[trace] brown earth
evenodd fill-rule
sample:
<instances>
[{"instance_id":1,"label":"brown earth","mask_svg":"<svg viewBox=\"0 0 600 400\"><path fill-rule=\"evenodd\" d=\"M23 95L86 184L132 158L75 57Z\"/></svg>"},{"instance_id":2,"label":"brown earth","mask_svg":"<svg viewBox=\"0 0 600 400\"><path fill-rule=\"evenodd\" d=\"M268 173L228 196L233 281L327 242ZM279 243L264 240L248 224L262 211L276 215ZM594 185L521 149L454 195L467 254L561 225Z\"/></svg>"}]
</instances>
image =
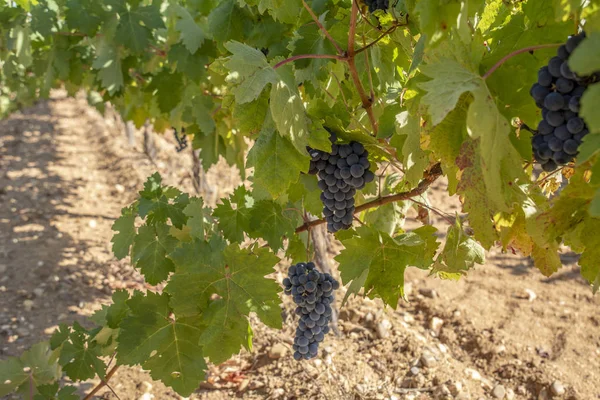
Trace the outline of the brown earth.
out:
<instances>
[{"instance_id":1,"label":"brown earth","mask_svg":"<svg viewBox=\"0 0 600 400\"><path fill-rule=\"evenodd\" d=\"M300 363L291 359L290 346L294 328L289 298L284 299L286 324L282 331L274 331L253 320L255 344L252 353L244 352L223 365L210 367L209 378L190 398L199 399L493 399L600 399L600 298L592 296L589 286L580 278L575 254L564 252L564 268L552 278L544 278L527 259L495 249L488 254L487 265L478 267L458 283L428 278L424 272L410 268L407 274L407 303L401 303L396 310L383 308L380 302L354 297L340 311L339 336L329 334L318 359ZM110 293L117 288L144 288L143 278L125 262L115 260L110 250L111 226L122 207L130 203L146 177L158 169L167 183L193 193L190 150L177 154L172 138L156 137L157 156L152 163L142 150L141 133L136 133L136 146L130 147L120 124L88 107L82 99L70 99L59 93L52 98L0 122L0 359L17 355L35 342L48 338L59 322L80 321L110 300ZM121 368L109 383L120 399L176 399L181 398L139 368ZM230 192L238 181L231 169L221 164L207 172L203 193L210 205ZM429 198L439 209L456 213L458 200L444 197L444 183L436 184ZM88 392L98 381L80 384L80 394ZM340 249L341 245L333 240L329 247L332 258ZM106 387L97 398L117 398ZM276 276L281 279L286 266L282 262ZM444 232L445 221L435 219L436 225ZM408 218L408 226L416 226L415 218Z\"/></svg>"}]
</instances>

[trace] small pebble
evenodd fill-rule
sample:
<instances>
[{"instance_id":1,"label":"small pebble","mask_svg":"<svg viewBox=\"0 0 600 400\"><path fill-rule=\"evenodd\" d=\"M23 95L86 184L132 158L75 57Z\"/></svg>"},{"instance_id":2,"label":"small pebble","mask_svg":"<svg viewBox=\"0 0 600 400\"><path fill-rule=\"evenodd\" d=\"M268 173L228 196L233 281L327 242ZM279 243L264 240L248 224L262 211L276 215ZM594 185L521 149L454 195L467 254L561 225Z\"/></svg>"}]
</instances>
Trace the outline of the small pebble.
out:
<instances>
[{"instance_id":1,"label":"small pebble","mask_svg":"<svg viewBox=\"0 0 600 400\"><path fill-rule=\"evenodd\" d=\"M435 298L437 297L437 293L434 289L428 288L420 288L419 291L420 294L425 297L431 298Z\"/></svg>"},{"instance_id":2,"label":"small pebble","mask_svg":"<svg viewBox=\"0 0 600 400\"><path fill-rule=\"evenodd\" d=\"M287 353L287 347L284 345L280 343L275 343L277 344L273 345L269 351L269 358L274 359L278 359L284 357Z\"/></svg>"},{"instance_id":3,"label":"small pebble","mask_svg":"<svg viewBox=\"0 0 600 400\"><path fill-rule=\"evenodd\" d=\"M476 370L468 368L466 369L465 370L465 374L470 378L477 381L480 381L482 378L481 374Z\"/></svg>"},{"instance_id":4,"label":"small pebble","mask_svg":"<svg viewBox=\"0 0 600 400\"><path fill-rule=\"evenodd\" d=\"M420 361L421 365L425 367L429 368L433 367L436 363L437 361L433 355L426 353L421 356Z\"/></svg>"},{"instance_id":5,"label":"small pebble","mask_svg":"<svg viewBox=\"0 0 600 400\"><path fill-rule=\"evenodd\" d=\"M392 324L391 323L388 319L384 319L377 324L376 329L377 336L382 339L387 338L390 334L390 329L392 328Z\"/></svg>"},{"instance_id":6,"label":"small pebble","mask_svg":"<svg viewBox=\"0 0 600 400\"><path fill-rule=\"evenodd\" d=\"M492 396L497 399L504 399L506 394L506 391L503 385L497 385L493 388L492 392Z\"/></svg>"},{"instance_id":7,"label":"small pebble","mask_svg":"<svg viewBox=\"0 0 600 400\"><path fill-rule=\"evenodd\" d=\"M31 300L24 300L23 303L24 308L27 312L31 311L34 305L34 302Z\"/></svg>"},{"instance_id":8,"label":"small pebble","mask_svg":"<svg viewBox=\"0 0 600 400\"><path fill-rule=\"evenodd\" d=\"M526 297L530 302L534 301L537 297L536 293L533 290L529 289L525 289Z\"/></svg>"},{"instance_id":9,"label":"small pebble","mask_svg":"<svg viewBox=\"0 0 600 400\"><path fill-rule=\"evenodd\" d=\"M409 373L411 376L415 376L419 374L420 373L420 369L418 367L414 366L410 368Z\"/></svg>"},{"instance_id":10,"label":"small pebble","mask_svg":"<svg viewBox=\"0 0 600 400\"><path fill-rule=\"evenodd\" d=\"M430 329L437 333L439 332L441 328L444 323L444 320L440 318L436 317L432 317L430 321Z\"/></svg>"},{"instance_id":11,"label":"small pebble","mask_svg":"<svg viewBox=\"0 0 600 400\"><path fill-rule=\"evenodd\" d=\"M561 396L565 393L565 389L563 384L559 381L557 380L558 381L554 381L550 387L550 390L554 397L555 396Z\"/></svg>"},{"instance_id":12,"label":"small pebble","mask_svg":"<svg viewBox=\"0 0 600 400\"><path fill-rule=\"evenodd\" d=\"M141 390L146 393L150 393L152 391L153 387L153 386L151 383L146 381L142 381L139 386L140 390Z\"/></svg>"}]
</instances>

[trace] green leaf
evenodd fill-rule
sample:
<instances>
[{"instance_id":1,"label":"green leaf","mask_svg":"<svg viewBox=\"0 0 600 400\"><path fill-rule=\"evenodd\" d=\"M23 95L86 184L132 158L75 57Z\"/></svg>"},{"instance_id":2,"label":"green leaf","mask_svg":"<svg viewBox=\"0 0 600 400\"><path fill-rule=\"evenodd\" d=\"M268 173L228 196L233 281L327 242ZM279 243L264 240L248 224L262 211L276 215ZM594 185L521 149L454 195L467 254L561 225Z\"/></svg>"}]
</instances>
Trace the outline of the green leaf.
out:
<instances>
[{"instance_id":1,"label":"green leaf","mask_svg":"<svg viewBox=\"0 0 600 400\"><path fill-rule=\"evenodd\" d=\"M585 221L585 225L581 232L580 240L585 246L585 250L582 254L578 262L581 267L581 274L592 286L594 293L596 293L600 286L600 264L598 261L600 258L600 235L597 228L600 226L600 219L596 218L590 218Z\"/></svg>"},{"instance_id":2,"label":"green leaf","mask_svg":"<svg viewBox=\"0 0 600 400\"><path fill-rule=\"evenodd\" d=\"M182 195L178 189L171 187L162 187L161 184L162 179L158 173L154 173L147 181L144 186L144 190L140 192L140 197L138 205L138 212L141 218L147 218L147 223L150 224L164 223L169 219L175 227L180 229L186 223L187 218L183 211L189 201L187 195Z\"/></svg>"},{"instance_id":3,"label":"green leaf","mask_svg":"<svg viewBox=\"0 0 600 400\"><path fill-rule=\"evenodd\" d=\"M307 153L299 153L290 141L277 133L270 118L265 123L256 141L248 154L247 161L247 168L254 167L254 184L265 188L270 194L272 198L276 198L285 193L289 186L297 182L301 172L307 173L310 160Z\"/></svg>"},{"instance_id":4,"label":"green leaf","mask_svg":"<svg viewBox=\"0 0 600 400\"><path fill-rule=\"evenodd\" d=\"M240 185L228 199L222 199L222 204L218 205L213 212L213 216L218 218L218 228L222 231L225 238L231 242L236 242L241 243L244 239L244 232L250 231L250 210L246 205L247 201L246 197L247 193L245 187Z\"/></svg>"},{"instance_id":5,"label":"green leaf","mask_svg":"<svg viewBox=\"0 0 600 400\"><path fill-rule=\"evenodd\" d=\"M260 95L266 85L276 81L276 73L268 63L263 53L242 43L232 41L225 44L226 49L233 54L225 64L225 65L233 76L239 83L232 91L235 96L237 103L242 104L256 100Z\"/></svg>"},{"instance_id":6,"label":"green leaf","mask_svg":"<svg viewBox=\"0 0 600 400\"><path fill-rule=\"evenodd\" d=\"M105 376L106 366L100 358L101 355L99 345L94 341L86 330L75 321L68 340L63 345L60 355L59 362L67 376L73 380L85 380L94 378L97 374L102 380Z\"/></svg>"},{"instance_id":7,"label":"green leaf","mask_svg":"<svg viewBox=\"0 0 600 400\"><path fill-rule=\"evenodd\" d=\"M232 39L243 39L245 30L244 27L245 16L241 9L237 5L235 0L224 0L215 8L212 11L208 17L208 27L209 31L215 40L222 43Z\"/></svg>"},{"instance_id":8,"label":"green leaf","mask_svg":"<svg viewBox=\"0 0 600 400\"><path fill-rule=\"evenodd\" d=\"M192 198L189 203L183 211L186 216L188 216L188 220L186 225L191 228L191 235L197 238L204 239L205 231L205 218L210 217L210 209L204 207L204 202L202 198Z\"/></svg>"},{"instance_id":9,"label":"green leaf","mask_svg":"<svg viewBox=\"0 0 600 400\"><path fill-rule=\"evenodd\" d=\"M296 32L298 38L290 44L294 47L291 55L310 54L335 54L336 50L330 41L324 35L320 29L315 29L315 25L308 24L300 27ZM325 80L328 76L328 72L325 66L333 60L327 59L301 59L295 62L295 67L299 69L309 69L312 76L316 79L320 79ZM320 19L324 24L324 14Z\"/></svg>"},{"instance_id":10,"label":"green leaf","mask_svg":"<svg viewBox=\"0 0 600 400\"><path fill-rule=\"evenodd\" d=\"M189 396L204 378L206 367L202 350L198 343L201 334L199 317L178 318L174 319L170 317L169 297L168 293L158 294L149 292L145 295L137 291L127 303L131 311L129 316L123 320L118 338L117 359L120 364L132 365L141 364L142 368L149 370L153 379L159 380L171 387L182 396Z\"/></svg>"},{"instance_id":11,"label":"green leaf","mask_svg":"<svg viewBox=\"0 0 600 400\"><path fill-rule=\"evenodd\" d=\"M489 249L495 242L498 236L492 219L495 209L487 194L481 165L477 160L481 158L480 151L481 147L478 142L469 141L464 144L460 156L456 159L456 164L462 172L461 179L458 184L457 191L462 198L463 208L463 212L468 213L469 223L473 229L475 237L482 243L484 247Z\"/></svg>"},{"instance_id":12,"label":"green leaf","mask_svg":"<svg viewBox=\"0 0 600 400\"><path fill-rule=\"evenodd\" d=\"M61 346L69 337L70 329L68 325L63 323L59 325L59 328L55 330L51 337L49 344L50 344L50 350L54 350Z\"/></svg>"},{"instance_id":13,"label":"green leaf","mask_svg":"<svg viewBox=\"0 0 600 400\"><path fill-rule=\"evenodd\" d=\"M157 225L144 225L140 227L137 235L134 240L132 252L132 261L135 265L135 267L140 269L146 280L150 285L155 285L167 279L169 273L174 271L174 266L171 260L165 256L174 249L178 242L175 238L169 235L169 226L162 224Z\"/></svg>"},{"instance_id":14,"label":"green leaf","mask_svg":"<svg viewBox=\"0 0 600 400\"><path fill-rule=\"evenodd\" d=\"M433 267L433 271L444 276L459 276L464 275L477 264L485 264L485 250L479 243L467 235L464 231L459 218L456 218L456 224L449 227L446 238L446 242L442 251L437 258Z\"/></svg>"},{"instance_id":15,"label":"green leaf","mask_svg":"<svg viewBox=\"0 0 600 400\"><path fill-rule=\"evenodd\" d=\"M60 378L60 367L56 362L47 342L42 342L34 345L28 350L22 353L20 357L12 357L4 360L0 360L0 396L4 396L14 391L21 393L24 395L29 393L32 385L35 393L37 391L36 386L41 385L48 384Z\"/></svg>"},{"instance_id":16,"label":"green leaf","mask_svg":"<svg viewBox=\"0 0 600 400\"><path fill-rule=\"evenodd\" d=\"M250 229L249 235L254 238L262 238L266 240L271 248L275 251L283 247L283 237L293 235L295 231L296 223L297 218L293 218L288 211L284 214L282 207L274 201L268 200L262 200L255 204L250 213Z\"/></svg>"},{"instance_id":17,"label":"green leaf","mask_svg":"<svg viewBox=\"0 0 600 400\"><path fill-rule=\"evenodd\" d=\"M267 249L263 249L256 246L251 249L240 249L238 244L226 245L223 241L215 238L211 242L197 241L185 244L171 255L176 267L176 272L171 278L165 290L173 296L171 303L177 315L192 315L208 308L203 317L205 329L201 339L205 354L214 362L220 363L239 351L240 346L247 344L248 327L247 316L253 311L268 326L281 328L281 316L278 297L279 285L274 281L263 277L273 272L273 266L280 260ZM210 302L211 294L218 294L221 300Z\"/></svg>"},{"instance_id":18,"label":"green leaf","mask_svg":"<svg viewBox=\"0 0 600 400\"><path fill-rule=\"evenodd\" d=\"M127 315L129 310L125 302L129 299L129 294L125 289L121 289L115 291L112 296L113 303L109 306L106 316L106 321L108 326L113 329L117 329L122 321Z\"/></svg>"},{"instance_id":19,"label":"green leaf","mask_svg":"<svg viewBox=\"0 0 600 400\"><path fill-rule=\"evenodd\" d=\"M121 209L121 215L114 223L111 228L114 232L120 232L114 234L111 241L113 243L112 250L116 258L120 260L129 255L129 250L133 242L136 233L135 228L135 221L136 215L134 206L132 206Z\"/></svg>"},{"instance_id":20,"label":"green leaf","mask_svg":"<svg viewBox=\"0 0 600 400\"><path fill-rule=\"evenodd\" d=\"M170 4L170 8L174 11L179 18L179 20L176 25L176 29L180 32L181 40L190 53L193 54L200 48L205 39L204 33L199 25L194 20L187 9L177 4Z\"/></svg>"},{"instance_id":21,"label":"green leaf","mask_svg":"<svg viewBox=\"0 0 600 400\"><path fill-rule=\"evenodd\" d=\"M35 32L43 36L49 36L52 34L52 30L54 26L57 22L57 17L55 9L52 5L44 3L43 5L38 5L33 7L31 11L32 19L31 24L33 32Z\"/></svg>"},{"instance_id":22,"label":"green leaf","mask_svg":"<svg viewBox=\"0 0 600 400\"><path fill-rule=\"evenodd\" d=\"M77 400L80 398L75 393L77 390L77 388L73 386L65 386L59 390L59 385L57 381L56 383L39 386L37 388L39 393L34 396L32 400Z\"/></svg>"},{"instance_id":23,"label":"green leaf","mask_svg":"<svg viewBox=\"0 0 600 400\"><path fill-rule=\"evenodd\" d=\"M420 146L421 140L420 116L409 116L409 111L404 111L396 116L396 136L392 138L391 143L394 146L400 151L403 157L403 164L405 169L405 173L404 177L411 187L415 187L421 179L429 163L428 158ZM401 148L396 147L395 140L399 135L405 135L406 137Z\"/></svg>"},{"instance_id":24,"label":"green leaf","mask_svg":"<svg viewBox=\"0 0 600 400\"><path fill-rule=\"evenodd\" d=\"M285 65L277 69L277 81L273 84L271 89L270 106L272 116L278 131L283 136L289 139L301 154L304 152L309 144L308 118L294 78L291 65Z\"/></svg>"},{"instance_id":25,"label":"green leaf","mask_svg":"<svg viewBox=\"0 0 600 400\"><path fill-rule=\"evenodd\" d=\"M597 110L597 105L600 104L600 83L597 83L589 86L586 90L581 100L581 106L580 115L585 121L590 131L595 134L600 133L600 116ZM596 144L596 150L599 148ZM586 136L585 140L589 140Z\"/></svg>"},{"instance_id":26,"label":"green leaf","mask_svg":"<svg viewBox=\"0 0 600 400\"><path fill-rule=\"evenodd\" d=\"M92 0L68 0L66 4L67 5L67 9L65 13L70 28L83 33L89 36L94 36L97 31L100 24L101 24L104 11L99 3Z\"/></svg>"},{"instance_id":27,"label":"green leaf","mask_svg":"<svg viewBox=\"0 0 600 400\"><path fill-rule=\"evenodd\" d=\"M365 226L357 229L357 235L349 239L341 239L345 248L336 259L339 263L343 281L345 285L350 280L364 280L365 294L371 298L380 297L386 305L396 308L399 298L404 296L404 273L407 267L417 264L421 265L425 251L425 242L416 233L405 233L393 238L389 235ZM364 278L366 268L368 272ZM356 291L355 287L351 289Z\"/></svg>"},{"instance_id":28,"label":"green leaf","mask_svg":"<svg viewBox=\"0 0 600 400\"><path fill-rule=\"evenodd\" d=\"M152 36L152 29L157 29L165 27L158 7L154 5L149 5L133 9L127 10L119 14L120 18L116 33L116 38L117 42L137 53L147 50Z\"/></svg>"},{"instance_id":29,"label":"green leaf","mask_svg":"<svg viewBox=\"0 0 600 400\"><path fill-rule=\"evenodd\" d=\"M121 64L121 60L118 49L106 38L101 38L97 53L97 57L94 61L92 65L93 68L99 70L98 77L100 80L103 88L107 89L110 94L112 95L121 90L124 84Z\"/></svg>"},{"instance_id":30,"label":"green leaf","mask_svg":"<svg viewBox=\"0 0 600 400\"><path fill-rule=\"evenodd\" d=\"M31 8L31 5L35 5L39 3L38 2L37 0L16 0L15 3L17 4L21 7L26 11L29 12Z\"/></svg>"},{"instance_id":31,"label":"green leaf","mask_svg":"<svg viewBox=\"0 0 600 400\"><path fill-rule=\"evenodd\" d=\"M570 56L568 62L569 65L573 71L582 76L590 75L600 71L600 32L590 32L587 36L579 45Z\"/></svg>"},{"instance_id":32,"label":"green leaf","mask_svg":"<svg viewBox=\"0 0 600 400\"><path fill-rule=\"evenodd\" d=\"M170 113L181 101L185 86L183 80L182 74L178 72L172 73L167 70L163 70L154 76L151 83L148 87L149 91L153 92L157 99L160 111L164 113Z\"/></svg>"}]
</instances>

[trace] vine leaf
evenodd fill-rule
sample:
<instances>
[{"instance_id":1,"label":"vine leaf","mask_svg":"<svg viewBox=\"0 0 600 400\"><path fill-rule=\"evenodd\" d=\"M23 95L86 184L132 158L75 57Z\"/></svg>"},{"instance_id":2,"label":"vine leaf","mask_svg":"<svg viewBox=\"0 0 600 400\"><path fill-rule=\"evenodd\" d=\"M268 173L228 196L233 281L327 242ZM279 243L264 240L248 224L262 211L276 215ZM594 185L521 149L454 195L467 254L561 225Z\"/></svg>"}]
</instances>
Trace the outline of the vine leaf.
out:
<instances>
[{"instance_id":1,"label":"vine leaf","mask_svg":"<svg viewBox=\"0 0 600 400\"><path fill-rule=\"evenodd\" d=\"M60 367L56 362L53 354L47 342L42 342L34 345L28 350L22 353L20 357L12 357L4 360L0 360L0 396L4 396L14 391L24 394L30 392L30 384L34 386L48 384L60 378Z\"/></svg>"},{"instance_id":2,"label":"vine leaf","mask_svg":"<svg viewBox=\"0 0 600 400\"><path fill-rule=\"evenodd\" d=\"M415 233L405 233L392 237L386 233L377 231L364 225L356 230L357 236L341 241L345 248L335 259L339 262L343 281L347 284L349 279L364 279L365 294L371 298L380 297L386 305L396 308L399 298L404 296L404 272L408 266L422 265L424 254L429 254L424 241ZM366 277L362 275L368 270ZM353 286L353 290L359 289Z\"/></svg>"},{"instance_id":3,"label":"vine leaf","mask_svg":"<svg viewBox=\"0 0 600 400\"><path fill-rule=\"evenodd\" d=\"M443 277L448 278L459 278L474 267L477 264L485 264L485 250L478 242L465 233L459 218L456 218L456 223L448 228L445 245L442 251L438 256L433 266L433 271Z\"/></svg>"},{"instance_id":4,"label":"vine leaf","mask_svg":"<svg viewBox=\"0 0 600 400\"><path fill-rule=\"evenodd\" d=\"M197 388L200 381L204 379L206 367L202 350L198 343L201 333L199 316L173 319L170 315L172 311L169 305L170 296L166 293L158 294L149 291L145 295L137 290L131 299L127 301L131 314L123 320L118 338L117 357L119 363L130 365L140 364L143 368L149 370L153 379L159 380L171 387L182 396L188 396Z\"/></svg>"},{"instance_id":5,"label":"vine leaf","mask_svg":"<svg viewBox=\"0 0 600 400\"><path fill-rule=\"evenodd\" d=\"M206 230L205 223L205 219L210 216L210 209L204 207L204 202L202 198L192 198L187 206L184 208L183 212L188 218L187 222L187 226L191 228L190 232L191 236L202 239L204 239L205 231Z\"/></svg>"},{"instance_id":6,"label":"vine leaf","mask_svg":"<svg viewBox=\"0 0 600 400\"><path fill-rule=\"evenodd\" d=\"M63 343L59 361L68 377L74 380L85 380L90 379L97 375L103 380L106 370L106 364L98 357L102 356L100 347L92 338L88 331L76 322L75 322L67 340Z\"/></svg>"},{"instance_id":7,"label":"vine leaf","mask_svg":"<svg viewBox=\"0 0 600 400\"><path fill-rule=\"evenodd\" d=\"M162 179L158 173L154 173L144 184L144 190L139 193L140 195L138 210L140 217L147 218L148 224L165 223L169 218L173 225L179 229L186 223L187 218L183 211L189 200L187 195L183 194L177 189L173 187L161 187Z\"/></svg>"},{"instance_id":8,"label":"vine leaf","mask_svg":"<svg viewBox=\"0 0 600 400\"><path fill-rule=\"evenodd\" d=\"M392 139L391 144L397 148L401 153L403 157L403 165L406 169L404 177L413 187L417 185L422 177L423 172L427 167L429 161L427 156L420 146L421 137L420 116L410 116L408 111L404 111L396 116L396 134ZM396 138L402 136L406 136L401 147L396 147Z\"/></svg>"},{"instance_id":9,"label":"vine leaf","mask_svg":"<svg viewBox=\"0 0 600 400\"><path fill-rule=\"evenodd\" d=\"M106 312L106 317L105 317L107 324L110 328L117 329L122 321L127 315L129 310L126 302L129 298L129 294L126 290L122 289L114 292L112 298L113 303L109 306Z\"/></svg>"},{"instance_id":10,"label":"vine leaf","mask_svg":"<svg viewBox=\"0 0 600 400\"><path fill-rule=\"evenodd\" d=\"M144 51L148 46L152 37L151 29L165 28L158 5L148 5L129 10L125 9L119 12L119 24L116 33L116 38L117 42L137 53Z\"/></svg>"},{"instance_id":11,"label":"vine leaf","mask_svg":"<svg viewBox=\"0 0 600 400\"><path fill-rule=\"evenodd\" d=\"M301 172L307 173L309 164L309 158L307 153L299 153L293 145L286 137L282 136L277 133L270 117L268 117L256 141L248 154L247 167L254 167L254 185L258 185L266 189L271 194L272 198L276 198L285 193L289 186L298 180Z\"/></svg>"},{"instance_id":12,"label":"vine leaf","mask_svg":"<svg viewBox=\"0 0 600 400\"><path fill-rule=\"evenodd\" d=\"M177 16L178 16L179 20L176 24L176 28L180 33L182 42L191 54L195 54L206 38L202 29L194 20L188 10L180 5L172 3L170 7Z\"/></svg>"},{"instance_id":13,"label":"vine leaf","mask_svg":"<svg viewBox=\"0 0 600 400\"><path fill-rule=\"evenodd\" d=\"M113 243L112 250L116 258L120 260L129 255L129 251L134 239L136 232L134 223L136 217L135 206L131 206L122 209L120 217L116 220L112 226L112 230L116 232L110 241Z\"/></svg>"},{"instance_id":14,"label":"vine leaf","mask_svg":"<svg viewBox=\"0 0 600 400\"><path fill-rule=\"evenodd\" d=\"M298 218L289 218L290 212L284 213L282 207L277 203L271 200L261 200L255 204L251 210L250 219L250 225L251 229L249 235L254 238L264 238L275 252L283 246L283 240L284 236L290 236L294 234Z\"/></svg>"},{"instance_id":15,"label":"vine leaf","mask_svg":"<svg viewBox=\"0 0 600 400\"><path fill-rule=\"evenodd\" d=\"M577 47L569 58L568 63L574 72L582 76L590 75L596 72L600 69L600 32L591 32Z\"/></svg>"},{"instance_id":16,"label":"vine leaf","mask_svg":"<svg viewBox=\"0 0 600 400\"><path fill-rule=\"evenodd\" d=\"M222 199L222 204L216 207L212 215L218 219L218 228L222 231L225 238L231 242L236 242L241 243L244 239L244 232L250 231L250 210L247 205L248 198L250 199L244 186L239 186L230 197L229 199Z\"/></svg>"},{"instance_id":17,"label":"vine leaf","mask_svg":"<svg viewBox=\"0 0 600 400\"><path fill-rule=\"evenodd\" d=\"M174 237L170 236L169 231L169 226L165 224L159 224L157 225L144 225L139 228L138 233L134 240L132 252L132 261L145 277L145 280L150 284L155 285L163 281L168 277L169 273L174 271L174 267L172 261L165 256L174 249L178 242Z\"/></svg>"},{"instance_id":18,"label":"vine leaf","mask_svg":"<svg viewBox=\"0 0 600 400\"><path fill-rule=\"evenodd\" d=\"M52 384L42 385L37 387L39 393L34 396L32 400L77 400L81 398L76 394L77 388L73 386L65 386L59 389L59 384L60 383L56 382Z\"/></svg>"},{"instance_id":19,"label":"vine leaf","mask_svg":"<svg viewBox=\"0 0 600 400\"><path fill-rule=\"evenodd\" d=\"M247 45L234 41L225 44L225 48L233 54L226 63L225 61L225 67L229 69L230 73L234 75L239 83L232 91L236 99L236 103L241 104L256 100L260 95L266 85L270 83L274 83L276 79L276 73L268 63L263 53Z\"/></svg>"},{"instance_id":20,"label":"vine leaf","mask_svg":"<svg viewBox=\"0 0 600 400\"><path fill-rule=\"evenodd\" d=\"M274 281L263 277L273 272L273 266L280 260L266 248L240 249L238 244L228 245L215 235L210 242L200 241L185 244L173 252L171 256L176 266L176 270L165 289L171 296L171 303L176 316L188 316L196 314L201 310L205 310L202 316L203 331L200 341L206 355L214 362L218 363L228 359L231 355L237 353L242 345L249 349L249 330L247 317L252 311L268 326L280 328L282 323L278 297L279 285ZM219 295L221 299L209 301L213 294Z\"/></svg>"},{"instance_id":21,"label":"vine leaf","mask_svg":"<svg viewBox=\"0 0 600 400\"><path fill-rule=\"evenodd\" d=\"M581 232L580 240L583 242L586 248L579 260L579 264L581 267L581 274L592 286L594 293L596 293L600 287L600 263L597 261L600 260L600 235L598 232L598 228L600 225L600 219L596 218L588 218Z\"/></svg>"}]
</instances>

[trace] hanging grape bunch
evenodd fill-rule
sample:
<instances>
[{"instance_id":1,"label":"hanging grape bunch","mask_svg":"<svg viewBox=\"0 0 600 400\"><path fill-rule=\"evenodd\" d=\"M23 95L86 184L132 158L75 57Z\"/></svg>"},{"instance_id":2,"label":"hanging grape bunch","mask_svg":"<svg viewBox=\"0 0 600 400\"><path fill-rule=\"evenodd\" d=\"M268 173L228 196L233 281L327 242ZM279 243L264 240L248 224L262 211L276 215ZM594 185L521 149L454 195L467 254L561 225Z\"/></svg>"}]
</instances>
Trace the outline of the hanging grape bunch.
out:
<instances>
[{"instance_id":1,"label":"hanging grape bunch","mask_svg":"<svg viewBox=\"0 0 600 400\"><path fill-rule=\"evenodd\" d=\"M317 355L319 343L323 341L325 335L330 331L329 324L332 314L331 304L334 300L333 291L339 288L339 283L329 274L319 272L313 262L299 263L290 267L288 271L288 277L283 280L285 294L292 296L296 306L295 313L300 317L296 331L293 346L295 360L310 359Z\"/></svg>"},{"instance_id":2,"label":"hanging grape bunch","mask_svg":"<svg viewBox=\"0 0 600 400\"><path fill-rule=\"evenodd\" d=\"M322 190L321 199L324 205L323 213L327 222L328 231L334 233L343 229L348 229L352 226L356 191L364 188L365 184L373 181L375 176L373 172L369 170L368 152L361 143L353 142L346 144L336 144L337 138L334 133L330 133L330 140L332 144L331 153L309 148L308 150L311 157L309 173L318 175L319 179L318 186Z\"/></svg>"},{"instance_id":3,"label":"hanging grape bunch","mask_svg":"<svg viewBox=\"0 0 600 400\"><path fill-rule=\"evenodd\" d=\"M372 13L376 11L377 10L382 10L387 12L387 11L389 7L389 0L365 0L365 3L368 7L370 13Z\"/></svg>"},{"instance_id":4,"label":"hanging grape bunch","mask_svg":"<svg viewBox=\"0 0 600 400\"><path fill-rule=\"evenodd\" d=\"M532 144L535 160L541 164L543 170L547 172L554 170L559 166L571 162L578 153L578 148L583 138L589 132L583 119L579 116L580 100L589 84L598 80L599 74L588 76L578 76L569 68L568 59L570 55L585 37L584 31L581 34L572 36L567 40L566 44L559 47L557 55L549 60L548 65L541 68L538 73L538 81L532 86L530 93L538 107L542 109L543 118L538 125L537 133L532 137Z\"/></svg>"}]
</instances>

